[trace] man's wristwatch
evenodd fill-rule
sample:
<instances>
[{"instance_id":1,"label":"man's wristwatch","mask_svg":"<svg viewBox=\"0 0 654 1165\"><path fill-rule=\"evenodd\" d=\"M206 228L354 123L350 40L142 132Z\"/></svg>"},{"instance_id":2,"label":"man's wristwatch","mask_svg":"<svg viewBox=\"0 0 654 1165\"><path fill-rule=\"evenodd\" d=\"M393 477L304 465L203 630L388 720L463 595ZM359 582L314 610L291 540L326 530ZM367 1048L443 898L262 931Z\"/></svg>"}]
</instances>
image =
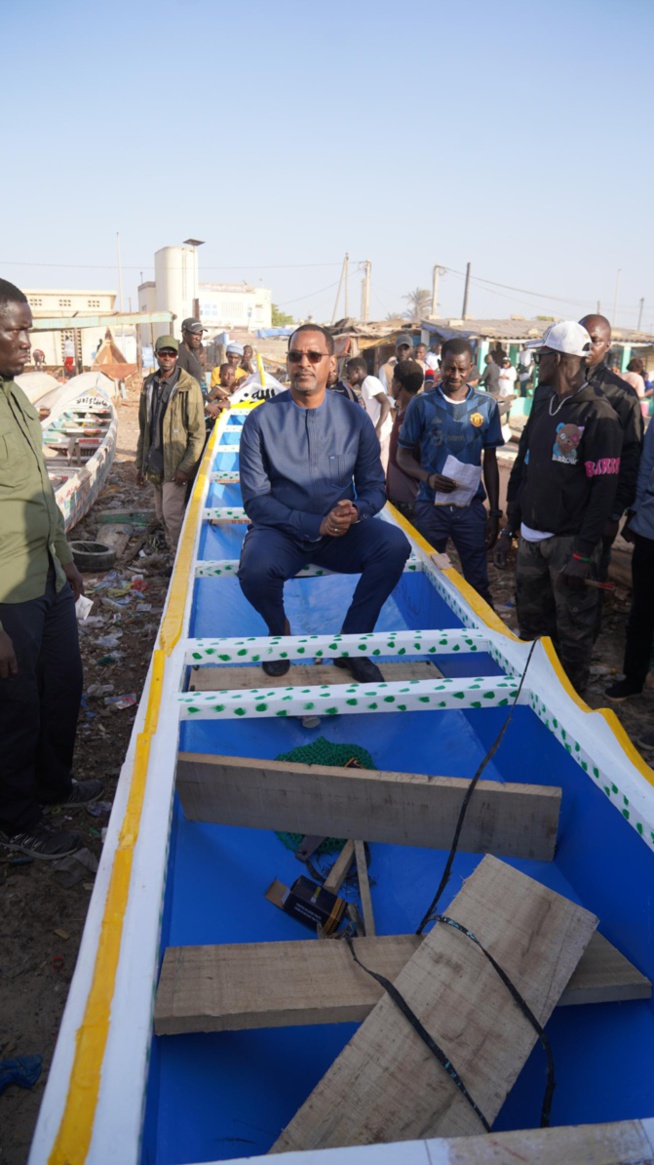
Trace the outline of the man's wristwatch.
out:
<instances>
[{"instance_id":1,"label":"man's wristwatch","mask_svg":"<svg viewBox=\"0 0 654 1165\"><path fill-rule=\"evenodd\" d=\"M489 517L494 517L501 518L503 515L503 511L500 509L489 509Z\"/></svg>"}]
</instances>

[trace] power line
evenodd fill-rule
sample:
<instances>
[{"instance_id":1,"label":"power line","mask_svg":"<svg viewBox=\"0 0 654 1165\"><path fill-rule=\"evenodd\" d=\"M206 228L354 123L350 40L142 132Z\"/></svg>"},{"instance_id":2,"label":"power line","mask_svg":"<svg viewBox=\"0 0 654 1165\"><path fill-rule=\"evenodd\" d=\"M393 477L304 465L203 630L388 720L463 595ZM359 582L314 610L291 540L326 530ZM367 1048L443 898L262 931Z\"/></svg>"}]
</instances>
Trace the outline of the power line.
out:
<instances>
[{"instance_id":1,"label":"power line","mask_svg":"<svg viewBox=\"0 0 654 1165\"><path fill-rule=\"evenodd\" d=\"M266 265L254 265L236 264L225 266L202 266L202 272L215 271L246 270L283 270L341 266L340 263L330 262L326 263L321 262L317 263ZM116 264L82 264L60 263L41 263L5 260L0 260L0 264L8 266L53 268L55 269L106 270L116 271ZM155 270L153 264L123 265L122 270L147 271ZM168 268L174 270L183 270L180 268Z\"/></svg>"},{"instance_id":2,"label":"power line","mask_svg":"<svg viewBox=\"0 0 654 1165\"><path fill-rule=\"evenodd\" d=\"M537 292L526 289L513 286L475 276L471 276L471 282L478 284L484 285L531 296L546 302L553 301L584 307L587 305L587 301L578 301L547 293ZM447 268L448 272L464 277L464 273L455 270Z\"/></svg>"},{"instance_id":3,"label":"power line","mask_svg":"<svg viewBox=\"0 0 654 1165\"><path fill-rule=\"evenodd\" d=\"M337 286L340 280L336 280L331 284L326 287L311 292L296 298L281 302L276 306L281 307L305 300L313 296L318 295Z\"/></svg>"},{"instance_id":4,"label":"power line","mask_svg":"<svg viewBox=\"0 0 654 1165\"><path fill-rule=\"evenodd\" d=\"M389 317L392 313L388 310L387 305L384 305L371 287L371 293L373 298L386 314Z\"/></svg>"}]
</instances>

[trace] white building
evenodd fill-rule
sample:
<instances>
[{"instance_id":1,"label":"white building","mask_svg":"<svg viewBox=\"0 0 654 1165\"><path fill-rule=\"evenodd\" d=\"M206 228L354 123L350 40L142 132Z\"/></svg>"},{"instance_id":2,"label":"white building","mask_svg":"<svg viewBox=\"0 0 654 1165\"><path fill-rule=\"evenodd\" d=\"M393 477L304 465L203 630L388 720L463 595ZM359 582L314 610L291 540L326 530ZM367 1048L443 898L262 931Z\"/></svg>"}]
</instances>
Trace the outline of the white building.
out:
<instances>
[{"instance_id":1,"label":"white building","mask_svg":"<svg viewBox=\"0 0 654 1165\"><path fill-rule=\"evenodd\" d=\"M141 284L138 289L139 310L143 312L172 311L175 315L174 334L181 340L181 323L183 319L194 316L200 319L211 335L232 328L256 329L271 326L271 290L248 284L199 283L198 268L198 248L190 245L162 247L155 255L155 279ZM146 345L151 339L149 327L142 331L142 340ZM165 334L165 326L159 325L154 328L154 336Z\"/></svg>"},{"instance_id":2,"label":"white building","mask_svg":"<svg viewBox=\"0 0 654 1165\"><path fill-rule=\"evenodd\" d=\"M199 291L200 318L203 325L211 331L219 331L225 329L245 328L252 331L258 328L271 328L271 290L244 283L236 284L207 283L200 284Z\"/></svg>"},{"instance_id":3,"label":"white building","mask_svg":"<svg viewBox=\"0 0 654 1165\"><path fill-rule=\"evenodd\" d=\"M115 291L97 290L30 289L25 291L34 320L76 317L93 317L115 312L116 295ZM72 339L76 344L76 360L79 365L90 367L99 343L103 341L106 327L75 329L47 332L35 331L31 335L33 349L39 349L44 352L46 365L56 367L64 365L64 341Z\"/></svg>"}]
</instances>

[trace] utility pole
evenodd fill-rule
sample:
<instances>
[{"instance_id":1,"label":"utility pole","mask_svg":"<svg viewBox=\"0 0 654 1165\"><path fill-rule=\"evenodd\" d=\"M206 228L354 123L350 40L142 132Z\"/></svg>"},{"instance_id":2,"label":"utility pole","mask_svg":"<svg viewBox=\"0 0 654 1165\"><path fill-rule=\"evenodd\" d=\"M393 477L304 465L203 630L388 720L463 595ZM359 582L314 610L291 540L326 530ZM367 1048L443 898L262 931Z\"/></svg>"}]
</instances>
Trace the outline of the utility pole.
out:
<instances>
[{"instance_id":1,"label":"utility pole","mask_svg":"<svg viewBox=\"0 0 654 1165\"><path fill-rule=\"evenodd\" d=\"M119 293L119 311L123 313L123 296L122 273L121 259L120 242L120 236L118 231L116 234L117 262Z\"/></svg>"},{"instance_id":2,"label":"utility pole","mask_svg":"<svg viewBox=\"0 0 654 1165\"><path fill-rule=\"evenodd\" d=\"M349 315L349 254L346 252L344 262L344 315L346 319Z\"/></svg>"},{"instance_id":3,"label":"utility pole","mask_svg":"<svg viewBox=\"0 0 654 1165\"><path fill-rule=\"evenodd\" d=\"M467 261L464 290L464 294L462 312L462 319L465 320L467 311L470 279L471 263Z\"/></svg>"},{"instance_id":4,"label":"utility pole","mask_svg":"<svg viewBox=\"0 0 654 1165\"><path fill-rule=\"evenodd\" d=\"M644 305L645 300L643 296L639 302L639 312L637 330L640 331L641 329L642 320Z\"/></svg>"},{"instance_id":5,"label":"utility pole","mask_svg":"<svg viewBox=\"0 0 654 1165\"><path fill-rule=\"evenodd\" d=\"M341 270L337 292L331 321L332 325L336 322L338 307L339 304L344 275L346 271L348 260L348 256L346 253Z\"/></svg>"},{"instance_id":6,"label":"utility pole","mask_svg":"<svg viewBox=\"0 0 654 1165\"><path fill-rule=\"evenodd\" d=\"M118 231L116 234L117 258L119 293L119 308L121 315L123 312L123 295L122 272L120 242L120 236ZM124 325L121 321L121 352L124 347Z\"/></svg>"},{"instance_id":7,"label":"utility pole","mask_svg":"<svg viewBox=\"0 0 654 1165\"><path fill-rule=\"evenodd\" d=\"M432 281L431 318L438 318L438 279L442 269L441 269L437 263L433 266Z\"/></svg>"},{"instance_id":8,"label":"utility pole","mask_svg":"<svg viewBox=\"0 0 654 1165\"><path fill-rule=\"evenodd\" d=\"M618 269L616 277L615 293L612 326L616 326L618 307L621 269Z\"/></svg>"},{"instance_id":9,"label":"utility pole","mask_svg":"<svg viewBox=\"0 0 654 1165\"><path fill-rule=\"evenodd\" d=\"M364 276L362 281L361 300L361 322L368 322L370 310L370 292L371 270L371 261L367 259L364 263Z\"/></svg>"}]
</instances>

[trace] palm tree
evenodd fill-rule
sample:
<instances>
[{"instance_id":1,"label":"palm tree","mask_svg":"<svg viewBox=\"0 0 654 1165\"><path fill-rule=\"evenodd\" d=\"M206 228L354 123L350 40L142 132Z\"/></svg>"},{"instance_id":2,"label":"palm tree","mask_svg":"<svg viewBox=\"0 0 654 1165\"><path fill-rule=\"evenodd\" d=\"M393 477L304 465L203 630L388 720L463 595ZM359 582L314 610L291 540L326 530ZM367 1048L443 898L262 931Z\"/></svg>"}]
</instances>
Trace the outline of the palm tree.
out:
<instances>
[{"instance_id":1,"label":"palm tree","mask_svg":"<svg viewBox=\"0 0 654 1165\"><path fill-rule=\"evenodd\" d=\"M418 322L429 312L431 305L431 292L423 288L417 288L402 297L409 305L411 314L411 318L414 322Z\"/></svg>"}]
</instances>

